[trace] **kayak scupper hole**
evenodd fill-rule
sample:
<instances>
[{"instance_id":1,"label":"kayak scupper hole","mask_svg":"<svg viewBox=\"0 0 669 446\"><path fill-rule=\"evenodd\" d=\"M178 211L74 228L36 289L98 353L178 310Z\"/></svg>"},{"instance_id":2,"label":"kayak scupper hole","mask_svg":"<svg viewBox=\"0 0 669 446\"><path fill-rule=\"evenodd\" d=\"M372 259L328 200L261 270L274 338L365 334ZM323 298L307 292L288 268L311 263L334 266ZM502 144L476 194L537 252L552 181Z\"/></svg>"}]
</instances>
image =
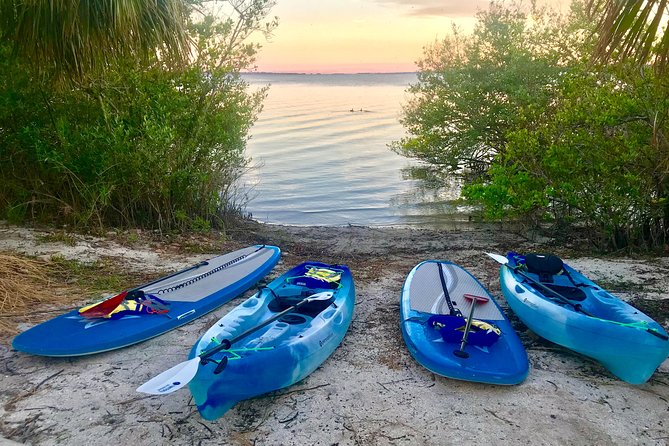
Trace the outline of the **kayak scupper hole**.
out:
<instances>
[{"instance_id":1,"label":"kayak scupper hole","mask_svg":"<svg viewBox=\"0 0 669 446\"><path fill-rule=\"evenodd\" d=\"M304 316L297 314L287 314L280 319L281 322L286 324L293 325L304 324L307 320Z\"/></svg>"},{"instance_id":2,"label":"kayak scupper hole","mask_svg":"<svg viewBox=\"0 0 669 446\"><path fill-rule=\"evenodd\" d=\"M518 293L523 293L526 291L523 288L518 285L515 286L515 291Z\"/></svg>"},{"instance_id":3,"label":"kayak scupper hole","mask_svg":"<svg viewBox=\"0 0 669 446\"><path fill-rule=\"evenodd\" d=\"M256 298L251 298L244 302L242 306L248 308L256 306L259 300Z\"/></svg>"}]
</instances>

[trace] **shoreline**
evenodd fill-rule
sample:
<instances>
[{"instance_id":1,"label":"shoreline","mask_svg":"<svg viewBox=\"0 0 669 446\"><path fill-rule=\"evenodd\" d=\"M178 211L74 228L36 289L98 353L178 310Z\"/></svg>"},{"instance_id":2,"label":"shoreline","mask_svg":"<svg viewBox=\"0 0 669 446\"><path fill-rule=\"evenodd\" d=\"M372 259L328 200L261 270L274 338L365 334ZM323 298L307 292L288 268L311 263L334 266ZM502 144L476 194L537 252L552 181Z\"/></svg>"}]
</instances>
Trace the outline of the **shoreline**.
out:
<instances>
[{"instance_id":1,"label":"shoreline","mask_svg":"<svg viewBox=\"0 0 669 446\"><path fill-rule=\"evenodd\" d=\"M0 251L47 258L55 254L81 261L112 260L136 272L155 276L246 245L268 243L282 248L282 259L268 279L307 259L349 265L356 281L357 299L353 322L341 346L318 370L297 385L240 403L215 423L201 420L186 389L161 398L136 394L136 386L184 359L193 343L215 320L240 302L239 298L190 324L153 339L128 348L81 358L44 358L21 354L0 343L3 376L0 386L0 437L31 444L115 444L128 441L138 446L162 442L179 445L206 444L272 445L277 444L363 445L468 443L501 440L534 444L668 444L669 361L665 361L647 383L635 387L616 379L596 362L534 336L511 312L500 294L497 264L485 258L484 252L529 251L556 251L550 240L533 241L499 228L440 230L403 228L286 226L251 223L228 234L228 239L191 235L184 240L152 237L142 233L128 242L116 234L109 238L72 234L69 242L45 241L47 230L0 225ZM529 378L520 385L505 387L457 381L437 376L418 365L406 350L399 328L399 297L405 276L415 264L426 259L450 260L468 269L497 299L518 332L531 360ZM667 328L669 321L669 257L598 257L580 254L573 246L556 250L570 264L623 299L638 303L640 308Z\"/></svg>"}]
</instances>

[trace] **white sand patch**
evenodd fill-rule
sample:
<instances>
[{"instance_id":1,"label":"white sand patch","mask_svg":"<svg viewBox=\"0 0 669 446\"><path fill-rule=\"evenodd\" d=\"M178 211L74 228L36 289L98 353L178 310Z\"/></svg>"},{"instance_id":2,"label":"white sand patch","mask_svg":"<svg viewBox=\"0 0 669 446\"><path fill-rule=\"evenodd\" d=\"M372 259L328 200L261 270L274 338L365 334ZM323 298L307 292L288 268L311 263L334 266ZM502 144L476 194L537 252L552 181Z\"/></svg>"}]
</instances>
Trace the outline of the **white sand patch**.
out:
<instances>
[{"instance_id":1,"label":"white sand patch","mask_svg":"<svg viewBox=\"0 0 669 446\"><path fill-rule=\"evenodd\" d=\"M635 386L619 381L595 362L536 337L519 323L499 295L499 265L484 256L484 252L527 251L542 248L513 235L496 230L438 232L401 229L337 228L292 228L259 226L245 232L245 243L270 243L282 247L284 255L272 278L305 259L349 264L356 280L357 298L354 319L344 342L320 368L300 383L256 399L241 402L219 420L210 423L201 419L186 388L162 398L135 393L136 386L183 360L200 334L240 300L234 300L206 317L157 338L129 348L83 358L57 359L28 356L0 346L0 434L21 442L43 445L131 444L135 446L163 444L178 445L415 445L482 444L602 445L619 444L666 445L669 441L669 364L667 360L646 384ZM415 264L426 259L451 260L467 268L491 290L514 323L527 350L532 367L525 383L508 387L468 383L435 376L415 362L404 345L399 326L399 297L404 277ZM0 249L39 255L61 255L85 261L104 254L143 268L162 268L175 261L179 267L206 258L148 248L128 249L110 241L76 236L76 247L36 243L33 230L0 227ZM663 298L669 295L667 259L601 259L588 257L565 260L597 281L633 285L634 291L625 294L644 299Z\"/></svg>"}]
</instances>

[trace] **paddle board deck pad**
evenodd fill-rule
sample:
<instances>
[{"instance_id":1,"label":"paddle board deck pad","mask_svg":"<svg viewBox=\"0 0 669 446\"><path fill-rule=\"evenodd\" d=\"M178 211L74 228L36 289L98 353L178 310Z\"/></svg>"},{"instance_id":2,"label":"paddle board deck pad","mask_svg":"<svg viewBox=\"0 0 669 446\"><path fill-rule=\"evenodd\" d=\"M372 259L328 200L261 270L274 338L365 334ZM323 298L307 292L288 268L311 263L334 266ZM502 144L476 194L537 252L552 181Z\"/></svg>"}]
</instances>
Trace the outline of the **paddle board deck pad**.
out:
<instances>
[{"instance_id":1,"label":"paddle board deck pad","mask_svg":"<svg viewBox=\"0 0 669 446\"><path fill-rule=\"evenodd\" d=\"M511 252L507 254L508 264L500 268L500 284L506 300L522 322L536 334L550 341L597 360L618 378L632 384L641 384L647 381L669 355L669 337L662 326L644 313L608 292L555 256L531 254L526 256Z\"/></svg>"},{"instance_id":2,"label":"paddle board deck pad","mask_svg":"<svg viewBox=\"0 0 669 446\"><path fill-rule=\"evenodd\" d=\"M206 361L201 361L195 376L190 382L189 387L200 414L209 421L219 418L239 401L289 386L305 378L323 363L341 343L352 319L355 301L355 292L353 278L349 269L342 265L330 265L317 262L308 262L297 266L274 280L263 289L234 309L213 325L195 344L190 355L190 359L252 330L227 349L214 354ZM299 302L318 293L333 293L326 300L307 302L267 325L261 326L283 311L289 310ZM215 372L223 360L223 369Z\"/></svg>"},{"instance_id":3,"label":"paddle board deck pad","mask_svg":"<svg viewBox=\"0 0 669 446\"><path fill-rule=\"evenodd\" d=\"M401 328L404 339L411 355L422 365L433 373L450 378L483 383L511 385L521 383L526 377L529 370L528 357L520 340L503 312L487 290L465 269L450 262L429 260L416 265L405 279L400 302ZM476 299L477 303L472 319L472 327L462 353L461 346L467 319Z\"/></svg>"},{"instance_id":4,"label":"paddle board deck pad","mask_svg":"<svg viewBox=\"0 0 669 446\"><path fill-rule=\"evenodd\" d=\"M190 322L215 309L249 289L270 272L280 259L280 249L274 246L256 245L215 257L183 271L153 282L139 289L147 296L155 296L154 302L160 301L161 311L136 312L124 311L110 317L85 317L75 310L33 327L15 337L12 344L14 349L30 354L55 357L88 355L125 347L154 337ZM129 303L136 303L129 300L122 303L126 310Z\"/></svg>"}]
</instances>

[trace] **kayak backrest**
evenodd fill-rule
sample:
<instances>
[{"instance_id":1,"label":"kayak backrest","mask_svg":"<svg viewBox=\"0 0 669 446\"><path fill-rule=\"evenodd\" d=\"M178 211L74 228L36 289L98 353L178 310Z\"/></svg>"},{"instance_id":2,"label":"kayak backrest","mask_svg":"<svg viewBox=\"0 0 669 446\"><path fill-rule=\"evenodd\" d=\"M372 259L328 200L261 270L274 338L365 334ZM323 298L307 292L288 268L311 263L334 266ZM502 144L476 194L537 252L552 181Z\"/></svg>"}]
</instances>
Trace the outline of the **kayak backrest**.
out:
<instances>
[{"instance_id":1,"label":"kayak backrest","mask_svg":"<svg viewBox=\"0 0 669 446\"><path fill-rule=\"evenodd\" d=\"M542 282L553 282L552 276L558 274L563 271L563 262L559 257L552 254L546 254L530 253L525 256L525 263L528 271L531 273L537 274Z\"/></svg>"}]
</instances>

